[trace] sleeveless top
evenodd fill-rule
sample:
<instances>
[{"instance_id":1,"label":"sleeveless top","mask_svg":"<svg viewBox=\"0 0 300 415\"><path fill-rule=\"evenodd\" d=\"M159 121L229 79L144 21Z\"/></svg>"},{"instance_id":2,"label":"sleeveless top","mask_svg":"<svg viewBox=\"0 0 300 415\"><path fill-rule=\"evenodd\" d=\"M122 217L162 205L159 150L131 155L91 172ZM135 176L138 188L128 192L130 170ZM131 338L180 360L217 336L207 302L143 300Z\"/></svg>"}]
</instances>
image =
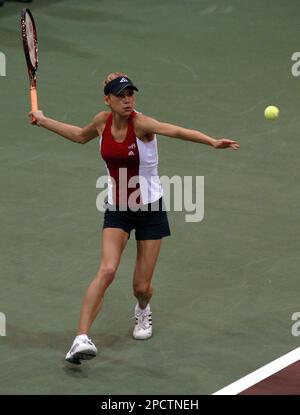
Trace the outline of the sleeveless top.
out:
<instances>
[{"instance_id":1,"label":"sleeveless top","mask_svg":"<svg viewBox=\"0 0 300 415\"><path fill-rule=\"evenodd\" d=\"M100 138L100 152L102 157L105 162L108 174L108 204L118 206L128 206L152 203L156 201L162 197L163 193L162 185L158 176L158 158L157 141L156 134L150 142L144 142L135 135L133 120L138 112L134 111L129 116L126 138L121 142L117 142L113 137L111 132L112 120L112 112L108 117L102 136Z\"/></svg>"}]
</instances>

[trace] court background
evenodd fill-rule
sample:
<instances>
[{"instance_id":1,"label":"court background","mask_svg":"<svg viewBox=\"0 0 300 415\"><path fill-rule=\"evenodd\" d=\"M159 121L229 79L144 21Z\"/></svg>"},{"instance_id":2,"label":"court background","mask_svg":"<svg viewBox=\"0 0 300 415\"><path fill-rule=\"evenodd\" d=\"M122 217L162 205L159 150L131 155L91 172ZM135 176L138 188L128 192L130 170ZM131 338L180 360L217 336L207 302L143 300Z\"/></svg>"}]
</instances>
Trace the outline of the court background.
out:
<instances>
[{"instance_id":1,"label":"court background","mask_svg":"<svg viewBox=\"0 0 300 415\"><path fill-rule=\"evenodd\" d=\"M300 5L297 0L256 0L122 1L54 1L36 0L30 7L36 19L39 41L39 105L46 115L71 124L84 125L100 110L104 109L101 82L107 73L117 70L126 71L141 90L137 95L137 109L161 120L200 130L214 136L233 138L240 142L240 152L220 150L159 136L160 175L205 175L205 218L200 224L184 223L184 213L169 213L172 237L164 240L154 279L155 294L152 303L155 336L147 342L135 342L131 337L134 301L131 288L132 271L135 257L135 241L132 237L123 256L116 280L107 293L102 311L90 334L100 351L97 358L79 367L65 366L64 358L75 334L82 297L98 266L99 240L103 215L96 210L96 179L107 172L99 156L97 139L82 147L29 124L26 117L29 106L27 74L20 36L19 17L22 5L8 1L0 11L0 48L7 58L7 76L0 78L1 150L0 154L1 218L1 276L0 309L7 317L7 337L0 337L0 394L210 394L298 346L300 339L291 335L291 315L299 309L299 172L298 168L299 138L299 79L291 75L291 54L300 49L299 27ZM277 105L281 111L280 119L274 123L263 120L263 108L268 105Z\"/></svg>"}]
</instances>

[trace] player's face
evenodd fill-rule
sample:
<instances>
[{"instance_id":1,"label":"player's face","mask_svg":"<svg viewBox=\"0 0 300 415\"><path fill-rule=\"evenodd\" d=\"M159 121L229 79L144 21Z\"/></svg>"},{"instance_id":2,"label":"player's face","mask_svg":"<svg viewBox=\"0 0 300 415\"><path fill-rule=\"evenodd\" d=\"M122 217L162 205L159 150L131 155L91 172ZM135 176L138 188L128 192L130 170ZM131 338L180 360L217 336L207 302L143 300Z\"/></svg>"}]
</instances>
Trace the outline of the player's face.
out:
<instances>
[{"instance_id":1,"label":"player's face","mask_svg":"<svg viewBox=\"0 0 300 415\"><path fill-rule=\"evenodd\" d=\"M130 114L133 110L135 106L135 100L134 91L130 88L126 88L118 95L109 94L105 99L106 103L110 106L112 110L123 116L130 115Z\"/></svg>"}]
</instances>

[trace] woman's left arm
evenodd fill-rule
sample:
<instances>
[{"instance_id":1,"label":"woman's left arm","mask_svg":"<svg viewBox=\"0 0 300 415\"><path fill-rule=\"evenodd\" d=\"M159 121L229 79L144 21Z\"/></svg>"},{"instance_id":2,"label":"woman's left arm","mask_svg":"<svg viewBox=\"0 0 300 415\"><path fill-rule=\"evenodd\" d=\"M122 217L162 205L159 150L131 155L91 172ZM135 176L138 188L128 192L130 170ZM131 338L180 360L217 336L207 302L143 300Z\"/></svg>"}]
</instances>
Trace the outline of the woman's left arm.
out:
<instances>
[{"instance_id":1,"label":"woman's left arm","mask_svg":"<svg viewBox=\"0 0 300 415\"><path fill-rule=\"evenodd\" d=\"M239 145L236 141L224 138L220 139L216 139L209 136L199 131L195 130L187 129L176 125L160 122L153 118L146 116L142 114L138 114L136 121L136 126L141 129L147 134L151 134L155 133L166 136L194 142L209 145L217 149L224 148L231 148L238 151Z\"/></svg>"}]
</instances>

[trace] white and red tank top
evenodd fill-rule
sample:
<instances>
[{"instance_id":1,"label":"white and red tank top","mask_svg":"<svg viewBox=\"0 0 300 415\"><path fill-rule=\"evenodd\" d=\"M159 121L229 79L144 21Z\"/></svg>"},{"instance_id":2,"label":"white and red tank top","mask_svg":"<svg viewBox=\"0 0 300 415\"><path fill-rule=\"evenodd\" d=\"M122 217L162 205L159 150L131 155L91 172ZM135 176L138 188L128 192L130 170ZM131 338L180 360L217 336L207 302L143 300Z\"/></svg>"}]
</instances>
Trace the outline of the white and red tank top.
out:
<instances>
[{"instance_id":1,"label":"white and red tank top","mask_svg":"<svg viewBox=\"0 0 300 415\"><path fill-rule=\"evenodd\" d=\"M108 173L108 204L119 206L125 204L130 206L133 201L142 205L154 202L162 197L163 193L162 185L158 176L158 159L157 140L155 135L151 141L145 142L138 138L135 134L133 120L137 113L135 110L129 116L127 133L124 141L118 142L114 139L111 132L112 120L112 113L108 116L104 130L100 139L100 152L102 157L105 162Z\"/></svg>"}]
</instances>

